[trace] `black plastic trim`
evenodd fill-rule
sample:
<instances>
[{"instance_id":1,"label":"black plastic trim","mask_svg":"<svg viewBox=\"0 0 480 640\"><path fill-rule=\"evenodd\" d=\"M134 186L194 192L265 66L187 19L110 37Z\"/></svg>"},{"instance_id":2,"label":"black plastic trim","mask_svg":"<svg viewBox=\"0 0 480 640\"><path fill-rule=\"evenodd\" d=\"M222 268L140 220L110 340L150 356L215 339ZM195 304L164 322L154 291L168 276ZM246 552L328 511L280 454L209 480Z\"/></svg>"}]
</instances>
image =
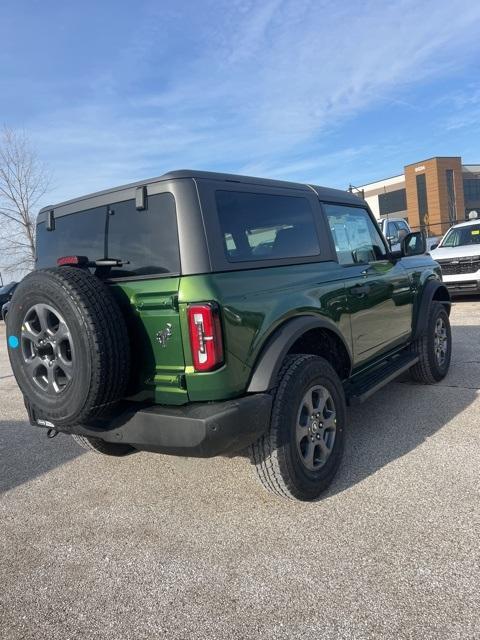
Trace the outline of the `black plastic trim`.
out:
<instances>
[{"instance_id":1,"label":"black plastic trim","mask_svg":"<svg viewBox=\"0 0 480 640\"><path fill-rule=\"evenodd\" d=\"M226 401L209 403L194 403L175 407L171 406L153 405L137 409L133 403L125 407L121 414L105 423L101 420L91 425L77 425L58 428L63 432L98 438L108 442L129 444L139 450L175 455L198 457L209 457L234 454L256 441L264 432L269 423L272 399L269 394L256 394ZM30 421L37 427L57 428L50 423L39 424L30 412Z\"/></svg>"},{"instance_id":2,"label":"black plastic trim","mask_svg":"<svg viewBox=\"0 0 480 640\"><path fill-rule=\"evenodd\" d=\"M421 294L421 298L414 313L413 325L414 327L413 339L417 339L423 335L427 329L428 317L428 310L432 302L434 296L437 290L442 289L446 295L447 299L446 301L439 301L448 308L448 314L450 311L451 301L450 294L446 285L441 281L434 279L430 279L424 286Z\"/></svg>"},{"instance_id":3,"label":"black plastic trim","mask_svg":"<svg viewBox=\"0 0 480 640\"><path fill-rule=\"evenodd\" d=\"M352 356L350 350L336 326L326 319L309 316L302 316L288 321L281 325L268 340L255 366L247 391L251 393L259 393L271 390L275 385L278 373L284 359L289 350L299 337L311 329L327 329L339 337L346 349L352 364Z\"/></svg>"},{"instance_id":4,"label":"black plastic trim","mask_svg":"<svg viewBox=\"0 0 480 640\"><path fill-rule=\"evenodd\" d=\"M362 403L380 389L408 370L419 361L419 356L411 352L408 351L398 354L388 359L372 370L359 375L352 380L349 380L344 383L344 388L348 406L350 406Z\"/></svg>"}]
</instances>

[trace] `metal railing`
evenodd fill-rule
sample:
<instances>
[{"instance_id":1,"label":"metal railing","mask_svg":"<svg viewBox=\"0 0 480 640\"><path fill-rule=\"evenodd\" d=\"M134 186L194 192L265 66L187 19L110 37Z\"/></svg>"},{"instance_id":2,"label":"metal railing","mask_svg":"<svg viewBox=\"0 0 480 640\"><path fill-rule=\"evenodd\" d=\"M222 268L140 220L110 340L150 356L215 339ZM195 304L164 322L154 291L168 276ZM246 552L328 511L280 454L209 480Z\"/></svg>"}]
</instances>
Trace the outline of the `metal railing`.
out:
<instances>
[{"instance_id":1,"label":"metal railing","mask_svg":"<svg viewBox=\"0 0 480 640\"><path fill-rule=\"evenodd\" d=\"M422 231L426 234L427 238L432 237L439 237L443 236L451 225L451 223L447 222L438 222L440 223L427 224L414 226L410 224L411 231Z\"/></svg>"}]
</instances>

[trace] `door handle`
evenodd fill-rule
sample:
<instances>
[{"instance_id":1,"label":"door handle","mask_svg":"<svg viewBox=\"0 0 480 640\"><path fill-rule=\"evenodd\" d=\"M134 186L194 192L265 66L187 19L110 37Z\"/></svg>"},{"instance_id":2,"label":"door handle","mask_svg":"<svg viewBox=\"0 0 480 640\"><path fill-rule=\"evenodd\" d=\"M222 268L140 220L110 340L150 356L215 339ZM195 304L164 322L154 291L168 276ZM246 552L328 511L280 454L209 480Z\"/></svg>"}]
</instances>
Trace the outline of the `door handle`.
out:
<instances>
[{"instance_id":1,"label":"door handle","mask_svg":"<svg viewBox=\"0 0 480 640\"><path fill-rule=\"evenodd\" d=\"M366 295L370 292L370 285L366 284L364 285L356 285L350 289L350 293L355 296L360 297L362 297Z\"/></svg>"}]
</instances>

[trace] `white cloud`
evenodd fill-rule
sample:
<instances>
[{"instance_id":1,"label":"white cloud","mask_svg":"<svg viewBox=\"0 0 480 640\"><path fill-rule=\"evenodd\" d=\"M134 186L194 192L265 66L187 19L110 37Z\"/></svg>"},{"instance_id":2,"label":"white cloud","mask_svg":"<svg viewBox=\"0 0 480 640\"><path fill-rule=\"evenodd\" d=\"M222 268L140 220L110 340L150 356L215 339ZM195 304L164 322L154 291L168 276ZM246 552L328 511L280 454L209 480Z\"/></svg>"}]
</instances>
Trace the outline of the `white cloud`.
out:
<instances>
[{"instance_id":1,"label":"white cloud","mask_svg":"<svg viewBox=\"0 0 480 640\"><path fill-rule=\"evenodd\" d=\"M153 7L135 32L136 40L126 44L117 66L91 80L99 89L94 98L70 107L61 107L29 124L42 151L57 176L58 188L53 196L61 198L180 167L242 170L286 177L314 176L325 169L324 158L333 158L321 143L348 118L386 99L401 101L401 90L458 68L478 47L476 35L480 27L480 4L473 2L458 6L445 0L435 1L402 0L392 3L381 0L354 2L270 0L260 3L252 0L239 2L206 2L182 12L182 8L162 16L164 29L169 29L169 21L190 20L193 26L185 40L185 51L192 50L192 56L175 62L170 60L157 30L149 27L155 12ZM361 156L360 151L347 147L339 152L352 161ZM140 72L146 80L141 91L133 81ZM135 45L141 33L141 45ZM106 83L108 91L100 89Z\"/></svg>"},{"instance_id":2,"label":"white cloud","mask_svg":"<svg viewBox=\"0 0 480 640\"><path fill-rule=\"evenodd\" d=\"M443 124L446 130L453 131L468 128L472 135L480 133L480 90L479 85L466 87L463 91L448 95L443 102L448 103L450 110L450 115L445 119Z\"/></svg>"}]
</instances>

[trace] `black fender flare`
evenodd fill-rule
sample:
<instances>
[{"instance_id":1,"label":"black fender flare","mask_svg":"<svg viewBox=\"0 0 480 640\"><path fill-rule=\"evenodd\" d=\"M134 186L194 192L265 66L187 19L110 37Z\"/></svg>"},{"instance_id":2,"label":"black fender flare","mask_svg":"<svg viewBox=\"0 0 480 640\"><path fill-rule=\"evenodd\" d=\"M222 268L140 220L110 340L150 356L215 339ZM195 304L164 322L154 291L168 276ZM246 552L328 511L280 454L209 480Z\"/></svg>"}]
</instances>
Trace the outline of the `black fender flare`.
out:
<instances>
[{"instance_id":1,"label":"black fender flare","mask_svg":"<svg viewBox=\"0 0 480 640\"><path fill-rule=\"evenodd\" d=\"M413 339L417 339L425 333L427 327L428 311L433 299L437 292L441 291L441 298L437 301L446 306L448 314L450 313L451 303L450 295L447 288L443 282L435 279L430 279L424 286L420 295L420 299L417 304L414 316L413 331Z\"/></svg>"},{"instance_id":2,"label":"black fender flare","mask_svg":"<svg viewBox=\"0 0 480 640\"><path fill-rule=\"evenodd\" d=\"M287 321L277 328L267 340L254 366L247 393L257 393L269 391L275 384L279 370L286 355L294 343L306 332L313 329L326 329L333 333L340 339L348 354L351 364L352 360L352 354L342 335L333 322L313 316L302 316Z\"/></svg>"}]
</instances>

